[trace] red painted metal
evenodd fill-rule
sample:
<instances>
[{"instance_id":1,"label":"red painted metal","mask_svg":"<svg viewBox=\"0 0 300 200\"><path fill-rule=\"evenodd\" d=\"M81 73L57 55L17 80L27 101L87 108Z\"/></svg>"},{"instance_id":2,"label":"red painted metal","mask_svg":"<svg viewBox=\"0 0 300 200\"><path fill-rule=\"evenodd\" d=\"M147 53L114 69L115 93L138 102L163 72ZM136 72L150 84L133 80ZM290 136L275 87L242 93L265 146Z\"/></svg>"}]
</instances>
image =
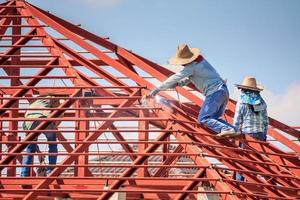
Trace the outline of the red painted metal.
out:
<instances>
[{"instance_id":1,"label":"red painted metal","mask_svg":"<svg viewBox=\"0 0 300 200\"><path fill-rule=\"evenodd\" d=\"M0 61L0 79L1 83L0 88L0 187L0 199L53 199L57 197L70 197L76 199L107 199L117 192L126 192L126 199L197 199L197 193L216 194L222 199L293 199L300 198L300 163L299 159L300 149L298 141L300 137L299 127L291 127L271 118L269 132L270 139L266 142L255 140L249 137L241 137L231 140L217 138L215 134L197 123L197 114L202 102L199 92L191 85L186 88L177 88L179 99L174 98L169 91L159 93L166 100L162 103L157 102L145 107L141 103L141 97L155 87L152 80L162 81L174 73L169 70L109 41L107 37L100 37L22 0L12 0L0 4L0 41L6 41L1 44ZM58 163L47 177L38 177L34 175L27 177L20 177L20 169L23 155L58 155ZM44 99L48 97L37 97L49 93L56 94L61 103L60 107L45 109L52 112L47 119L26 119L23 114L28 110L39 110L28 108L29 103L37 99ZM30 154L24 151L28 145L35 143L41 147L50 144L59 144L59 153L50 154L41 148L42 152ZM35 130L24 131L21 125L23 121L42 121ZM49 142L41 138L34 140L43 132L54 132L57 136L57 141ZM226 118L230 123L234 114L235 102L230 100L226 113ZM247 182L234 181L232 174L236 172L242 173ZM54 130L45 129L50 123L59 121L62 123ZM210 186L213 191L201 191L197 188L204 185ZM70 47L63 41L70 40L81 48ZM239 140L247 144L245 149L237 148ZM34 169L41 166L35 161L30 167ZM52 35L55 31L62 35L58 37ZM94 55L93 60L87 55ZM21 188L26 184L26 189ZM185 98L184 102L179 101Z\"/></svg>"}]
</instances>

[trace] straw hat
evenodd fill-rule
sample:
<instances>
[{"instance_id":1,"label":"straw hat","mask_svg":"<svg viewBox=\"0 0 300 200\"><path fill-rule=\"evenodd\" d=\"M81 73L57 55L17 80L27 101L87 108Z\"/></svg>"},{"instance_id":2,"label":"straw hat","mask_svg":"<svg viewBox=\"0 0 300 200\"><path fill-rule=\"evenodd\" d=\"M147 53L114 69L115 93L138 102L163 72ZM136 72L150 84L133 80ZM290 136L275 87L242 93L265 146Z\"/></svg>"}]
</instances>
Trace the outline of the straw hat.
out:
<instances>
[{"instance_id":1,"label":"straw hat","mask_svg":"<svg viewBox=\"0 0 300 200\"><path fill-rule=\"evenodd\" d=\"M57 107L61 104L60 103L59 99L57 99L55 94L49 93L44 96L45 97L50 99L48 99L49 101L50 107L53 108ZM41 98L43 95L40 95Z\"/></svg>"},{"instance_id":2,"label":"straw hat","mask_svg":"<svg viewBox=\"0 0 300 200\"><path fill-rule=\"evenodd\" d=\"M250 76L246 76L241 84L235 84L237 88L242 89L250 90L255 91L262 91L263 89L263 87L257 85L256 79L255 78Z\"/></svg>"},{"instance_id":3,"label":"straw hat","mask_svg":"<svg viewBox=\"0 0 300 200\"><path fill-rule=\"evenodd\" d=\"M200 50L197 48L189 48L187 44L180 44L177 48L176 55L172 57L169 59L169 63L175 65L184 65L190 63L196 59L200 54Z\"/></svg>"}]
</instances>

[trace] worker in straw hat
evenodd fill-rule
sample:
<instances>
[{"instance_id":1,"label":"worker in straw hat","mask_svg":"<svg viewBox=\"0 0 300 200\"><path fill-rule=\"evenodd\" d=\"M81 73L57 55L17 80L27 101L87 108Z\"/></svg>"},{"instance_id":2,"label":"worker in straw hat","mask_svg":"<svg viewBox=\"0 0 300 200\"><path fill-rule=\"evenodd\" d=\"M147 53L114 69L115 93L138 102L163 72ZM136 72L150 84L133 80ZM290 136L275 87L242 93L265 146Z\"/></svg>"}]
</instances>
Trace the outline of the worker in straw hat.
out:
<instances>
[{"instance_id":1,"label":"worker in straw hat","mask_svg":"<svg viewBox=\"0 0 300 200\"><path fill-rule=\"evenodd\" d=\"M269 122L267 112L267 106L265 102L259 93L264 89L262 87L258 86L254 77L246 76L241 84L236 84L237 88L241 90L240 96L236 106L236 108L233 125L244 134L251 136L256 139L262 141L266 141L267 137L267 133L268 127ZM239 173L234 173L234 179L239 181L243 181L246 179ZM234 135L228 133L220 133L219 136L224 137L230 137ZM245 144L240 142L239 146L244 149Z\"/></svg>"},{"instance_id":2,"label":"worker in straw hat","mask_svg":"<svg viewBox=\"0 0 300 200\"><path fill-rule=\"evenodd\" d=\"M241 84L236 84L236 87L241 90L240 96L236 106L236 108L233 125L239 130L243 133L251 136L259 140L265 141L269 122L267 112L267 106L265 102L259 93L264 89L257 85L255 78L250 76L246 76ZM220 133L219 136L231 136L234 134L228 133Z\"/></svg>"},{"instance_id":3,"label":"worker in straw hat","mask_svg":"<svg viewBox=\"0 0 300 200\"><path fill-rule=\"evenodd\" d=\"M223 115L226 106L229 99L229 93L226 84L222 79L215 69L206 61L200 53L200 50L197 48L189 48L187 44L180 44L177 49L176 55L170 58L168 62L172 65L180 65L184 66L182 70L176 73L163 82L160 86L155 89L151 91L147 97L154 97L159 91L177 87L178 86L184 86L190 83L190 82L194 84L196 88L206 96L205 100L199 112L198 120L199 122L217 133L237 133L234 127L225 121L219 118Z\"/></svg>"},{"instance_id":4,"label":"worker in straw hat","mask_svg":"<svg viewBox=\"0 0 300 200\"><path fill-rule=\"evenodd\" d=\"M29 108L33 108L35 110L29 110L25 113L25 117L26 119L35 118L46 118L51 114L51 110L44 109L47 108L54 108L59 106L60 104L59 99L55 98L56 97L51 94L47 94L47 95L40 96L38 97L43 97L36 100L30 104ZM23 124L23 129L26 130L33 130L43 121L25 121ZM31 155L24 155L23 158L22 165L29 165L33 163L33 156ZM56 133L54 132L45 132L44 134L46 137L48 142L49 141L56 141ZM29 153L34 153L39 151L37 144L31 144L27 147L26 152ZM21 172L21 177L25 177L30 175L30 168L28 167L22 167ZM50 165L55 165L57 161L57 156L55 155L51 155L47 157ZM58 153L57 144L50 144L48 145L49 149L49 153ZM49 130L57 129L55 128L58 126L59 122L53 122L46 128ZM54 166L50 166L48 167L47 168L47 174L48 174L52 171L53 167Z\"/></svg>"}]
</instances>

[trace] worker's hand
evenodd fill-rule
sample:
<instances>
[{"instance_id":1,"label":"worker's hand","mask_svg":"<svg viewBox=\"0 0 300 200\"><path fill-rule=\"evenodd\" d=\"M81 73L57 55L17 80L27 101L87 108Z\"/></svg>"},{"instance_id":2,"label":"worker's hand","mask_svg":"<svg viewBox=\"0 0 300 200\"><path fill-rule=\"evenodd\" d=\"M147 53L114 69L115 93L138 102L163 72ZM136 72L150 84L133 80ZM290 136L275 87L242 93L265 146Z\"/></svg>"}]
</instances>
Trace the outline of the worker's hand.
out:
<instances>
[{"instance_id":1,"label":"worker's hand","mask_svg":"<svg viewBox=\"0 0 300 200\"><path fill-rule=\"evenodd\" d=\"M144 101L149 98L148 95L143 95L141 99L141 101Z\"/></svg>"},{"instance_id":2,"label":"worker's hand","mask_svg":"<svg viewBox=\"0 0 300 200\"><path fill-rule=\"evenodd\" d=\"M157 95L155 94L158 94L160 90L156 88L157 89L152 90L146 97L149 98L153 98Z\"/></svg>"},{"instance_id":3,"label":"worker's hand","mask_svg":"<svg viewBox=\"0 0 300 200\"><path fill-rule=\"evenodd\" d=\"M148 107L148 103L150 98L149 95L143 95L140 102L142 107Z\"/></svg>"},{"instance_id":4,"label":"worker's hand","mask_svg":"<svg viewBox=\"0 0 300 200\"><path fill-rule=\"evenodd\" d=\"M150 94L147 95L144 95L141 99L140 104L141 102L141 106L146 108L147 107L154 107L155 105L155 98L153 97L156 97Z\"/></svg>"},{"instance_id":5,"label":"worker's hand","mask_svg":"<svg viewBox=\"0 0 300 200\"><path fill-rule=\"evenodd\" d=\"M144 94L143 99L149 99L154 98L154 96L149 94L145 95Z\"/></svg>"},{"instance_id":6,"label":"worker's hand","mask_svg":"<svg viewBox=\"0 0 300 200\"><path fill-rule=\"evenodd\" d=\"M40 163L40 164L44 163L45 159L45 155L38 154L40 155L38 155L38 159ZM37 144L36 151L38 153L42 153L40 150L38 145Z\"/></svg>"},{"instance_id":7,"label":"worker's hand","mask_svg":"<svg viewBox=\"0 0 300 200\"><path fill-rule=\"evenodd\" d=\"M43 155L39 155L38 158L40 164L44 163L45 159L45 156Z\"/></svg>"}]
</instances>

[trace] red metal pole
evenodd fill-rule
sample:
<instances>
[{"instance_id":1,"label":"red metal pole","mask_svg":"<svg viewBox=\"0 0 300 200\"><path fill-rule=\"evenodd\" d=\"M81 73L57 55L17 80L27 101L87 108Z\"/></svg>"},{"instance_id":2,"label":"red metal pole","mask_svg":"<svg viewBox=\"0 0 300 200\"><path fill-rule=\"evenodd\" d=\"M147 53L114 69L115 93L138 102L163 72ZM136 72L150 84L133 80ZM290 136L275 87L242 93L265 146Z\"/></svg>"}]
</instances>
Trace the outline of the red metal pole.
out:
<instances>
[{"instance_id":1,"label":"red metal pole","mask_svg":"<svg viewBox=\"0 0 300 200\"><path fill-rule=\"evenodd\" d=\"M20 69L18 68L14 68L16 69L12 69L8 70L8 75L16 76L20 76ZM18 128L18 122L16 121L9 121L9 130L17 130ZM9 133L8 136L8 141L17 141L19 136L15 133ZM16 176L16 169L12 167L8 167L7 170L7 176ZM9 117L12 118L16 118L19 116L18 111L19 110L13 110L9 112ZM21 27L13 27L12 29L12 33L13 35L17 35L21 34ZM15 78L10 80L10 85L13 86L19 86L20 80ZM11 57L10 55L11 59L11 63L12 65L17 64L20 62L20 57ZM12 24L15 25L20 25L21 23L21 18L12 18ZM12 37L11 43L12 45L16 43L19 39L20 41L20 37L16 36L17 37ZM14 52L14 56L15 55L19 56L21 51L19 49ZM16 108L20 107L18 106L19 101L16 101L14 105L11 107ZM8 145L8 151L13 150L11 149L15 146ZM16 164L16 161L15 160L11 162L12 166ZM17 10L13 9L13 14L17 14ZM6 17L11 19L9 16Z\"/></svg>"},{"instance_id":2,"label":"red metal pole","mask_svg":"<svg viewBox=\"0 0 300 200\"><path fill-rule=\"evenodd\" d=\"M149 139L149 132L145 131L139 131L138 134L138 140L141 141L148 141ZM144 177L149 176L149 172L148 172L147 168L142 168L137 171L139 177ZM149 128L149 122L147 121L139 121L139 129L144 130L148 130ZM147 147L148 147L147 143L143 144L138 144L138 153L140 153L144 152ZM140 116L139 116L140 118L149 117L149 111L144 110L140 110L142 111L139 111ZM148 164L147 159L143 162L147 165Z\"/></svg>"}]
</instances>

